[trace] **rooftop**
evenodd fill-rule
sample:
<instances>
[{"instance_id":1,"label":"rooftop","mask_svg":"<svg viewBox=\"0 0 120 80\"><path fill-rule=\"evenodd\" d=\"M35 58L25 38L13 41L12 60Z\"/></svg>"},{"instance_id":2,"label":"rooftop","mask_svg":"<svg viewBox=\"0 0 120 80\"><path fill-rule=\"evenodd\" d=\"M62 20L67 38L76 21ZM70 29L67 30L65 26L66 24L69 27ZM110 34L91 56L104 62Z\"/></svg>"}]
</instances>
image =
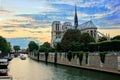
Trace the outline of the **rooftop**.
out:
<instances>
[{"instance_id":1,"label":"rooftop","mask_svg":"<svg viewBox=\"0 0 120 80\"><path fill-rule=\"evenodd\" d=\"M81 30L91 28L96 28L97 30L97 28L91 20L89 21L84 23L80 25L78 25L78 29Z\"/></svg>"}]
</instances>

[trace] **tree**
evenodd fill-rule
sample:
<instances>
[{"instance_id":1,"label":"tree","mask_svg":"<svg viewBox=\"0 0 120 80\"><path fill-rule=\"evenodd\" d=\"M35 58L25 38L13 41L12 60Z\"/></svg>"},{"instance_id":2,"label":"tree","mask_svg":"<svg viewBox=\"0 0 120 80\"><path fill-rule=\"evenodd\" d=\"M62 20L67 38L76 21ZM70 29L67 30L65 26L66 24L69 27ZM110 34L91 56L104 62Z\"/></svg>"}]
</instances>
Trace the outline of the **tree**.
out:
<instances>
[{"instance_id":1,"label":"tree","mask_svg":"<svg viewBox=\"0 0 120 80\"><path fill-rule=\"evenodd\" d=\"M10 51L10 43L8 43L4 37L0 36L0 47L1 55L0 53L1 57L8 54Z\"/></svg>"},{"instance_id":2,"label":"tree","mask_svg":"<svg viewBox=\"0 0 120 80\"><path fill-rule=\"evenodd\" d=\"M20 46L16 45L14 47L13 45L13 50L14 48L15 52L19 50L20 50Z\"/></svg>"},{"instance_id":3,"label":"tree","mask_svg":"<svg viewBox=\"0 0 120 80\"><path fill-rule=\"evenodd\" d=\"M98 42L106 41L108 39L106 37L103 37L99 38Z\"/></svg>"},{"instance_id":4,"label":"tree","mask_svg":"<svg viewBox=\"0 0 120 80\"><path fill-rule=\"evenodd\" d=\"M105 63L105 58L106 52L102 52L98 55L100 55L100 59L102 63Z\"/></svg>"},{"instance_id":5,"label":"tree","mask_svg":"<svg viewBox=\"0 0 120 80\"><path fill-rule=\"evenodd\" d=\"M79 56L79 62L81 66L82 64L83 56L83 52L81 52L77 55Z\"/></svg>"},{"instance_id":6,"label":"tree","mask_svg":"<svg viewBox=\"0 0 120 80\"><path fill-rule=\"evenodd\" d=\"M44 42L42 46L48 48L52 47L50 45L50 43L46 42L45 43Z\"/></svg>"},{"instance_id":7,"label":"tree","mask_svg":"<svg viewBox=\"0 0 120 80\"><path fill-rule=\"evenodd\" d=\"M72 42L79 42L81 33L80 30L74 29L68 29L63 36L61 43L61 46L63 47L61 47L63 51L69 51L69 49L68 45Z\"/></svg>"},{"instance_id":8,"label":"tree","mask_svg":"<svg viewBox=\"0 0 120 80\"><path fill-rule=\"evenodd\" d=\"M88 63L88 53L89 55L88 51L85 55L86 59L85 63L86 62L87 65Z\"/></svg>"},{"instance_id":9,"label":"tree","mask_svg":"<svg viewBox=\"0 0 120 80\"><path fill-rule=\"evenodd\" d=\"M46 65L48 63L48 59L49 53L47 50L45 53L45 59Z\"/></svg>"},{"instance_id":10,"label":"tree","mask_svg":"<svg viewBox=\"0 0 120 80\"><path fill-rule=\"evenodd\" d=\"M47 50L47 48L42 46L40 46L39 51L42 52L46 52Z\"/></svg>"},{"instance_id":11,"label":"tree","mask_svg":"<svg viewBox=\"0 0 120 80\"><path fill-rule=\"evenodd\" d=\"M103 51L101 52L106 51L120 51L120 40L109 40L111 41L106 41L94 43L89 43L87 47L89 49L87 50L93 52L96 51Z\"/></svg>"},{"instance_id":12,"label":"tree","mask_svg":"<svg viewBox=\"0 0 120 80\"><path fill-rule=\"evenodd\" d=\"M13 49L10 48L12 47L10 43L11 42L7 42L7 48L6 46L7 52L9 52Z\"/></svg>"},{"instance_id":13,"label":"tree","mask_svg":"<svg viewBox=\"0 0 120 80\"><path fill-rule=\"evenodd\" d=\"M72 57L72 52L70 51L68 51L67 56L68 60L71 61Z\"/></svg>"},{"instance_id":14,"label":"tree","mask_svg":"<svg viewBox=\"0 0 120 80\"><path fill-rule=\"evenodd\" d=\"M116 35L118 36L113 37L112 40L120 40L120 35Z\"/></svg>"},{"instance_id":15,"label":"tree","mask_svg":"<svg viewBox=\"0 0 120 80\"><path fill-rule=\"evenodd\" d=\"M30 41L28 45L29 51L38 50L39 48L38 44L33 41Z\"/></svg>"},{"instance_id":16,"label":"tree","mask_svg":"<svg viewBox=\"0 0 120 80\"><path fill-rule=\"evenodd\" d=\"M74 51L79 51L80 49L81 44L78 42L71 42L68 46L69 50Z\"/></svg>"},{"instance_id":17,"label":"tree","mask_svg":"<svg viewBox=\"0 0 120 80\"><path fill-rule=\"evenodd\" d=\"M40 46L39 51L42 52L47 52L45 51L51 52L52 51L53 53L54 49L50 46L50 43L46 42L45 42L41 45Z\"/></svg>"},{"instance_id":18,"label":"tree","mask_svg":"<svg viewBox=\"0 0 120 80\"><path fill-rule=\"evenodd\" d=\"M94 38L93 37L88 34L90 33L82 33L80 37L80 41L82 44L83 42L85 46L86 45L91 42L95 42Z\"/></svg>"},{"instance_id":19,"label":"tree","mask_svg":"<svg viewBox=\"0 0 120 80\"><path fill-rule=\"evenodd\" d=\"M55 45L55 49L58 51L56 52L60 52L61 51L61 47L60 43L56 43Z\"/></svg>"}]
</instances>

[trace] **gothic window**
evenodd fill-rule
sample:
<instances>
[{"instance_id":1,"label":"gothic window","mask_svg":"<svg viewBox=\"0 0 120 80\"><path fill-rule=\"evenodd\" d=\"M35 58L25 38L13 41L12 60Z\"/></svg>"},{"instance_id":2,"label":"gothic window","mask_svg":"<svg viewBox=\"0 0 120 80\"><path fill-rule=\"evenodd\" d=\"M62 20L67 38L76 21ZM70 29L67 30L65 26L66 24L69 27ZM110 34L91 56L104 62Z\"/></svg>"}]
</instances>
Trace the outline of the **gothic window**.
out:
<instances>
[{"instance_id":1,"label":"gothic window","mask_svg":"<svg viewBox=\"0 0 120 80\"><path fill-rule=\"evenodd\" d=\"M93 36L93 31L91 29L91 36Z\"/></svg>"},{"instance_id":2,"label":"gothic window","mask_svg":"<svg viewBox=\"0 0 120 80\"><path fill-rule=\"evenodd\" d=\"M56 30L59 31L59 24L56 24Z\"/></svg>"},{"instance_id":3,"label":"gothic window","mask_svg":"<svg viewBox=\"0 0 120 80\"><path fill-rule=\"evenodd\" d=\"M95 30L94 32L94 37L96 37L96 33L97 34Z\"/></svg>"},{"instance_id":4,"label":"gothic window","mask_svg":"<svg viewBox=\"0 0 120 80\"><path fill-rule=\"evenodd\" d=\"M57 23L56 25L56 31L57 29Z\"/></svg>"},{"instance_id":5,"label":"gothic window","mask_svg":"<svg viewBox=\"0 0 120 80\"><path fill-rule=\"evenodd\" d=\"M58 25L58 32L59 30L59 23Z\"/></svg>"}]
</instances>

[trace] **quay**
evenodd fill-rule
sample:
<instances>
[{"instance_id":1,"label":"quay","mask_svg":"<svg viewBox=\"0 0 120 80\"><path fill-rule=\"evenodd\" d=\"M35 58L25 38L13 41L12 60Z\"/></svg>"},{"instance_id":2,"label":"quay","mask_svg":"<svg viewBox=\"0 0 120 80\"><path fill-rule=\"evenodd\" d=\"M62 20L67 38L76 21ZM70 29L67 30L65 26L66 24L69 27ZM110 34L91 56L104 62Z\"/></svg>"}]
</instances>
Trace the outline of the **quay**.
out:
<instances>
[{"instance_id":1,"label":"quay","mask_svg":"<svg viewBox=\"0 0 120 80\"><path fill-rule=\"evenodd\" d=\"M60 57L58 54L57 65L60 65L72 67L83 69L86 69L96 71L103 72L111 74L115 74L120 75L119 64L118 65L119 61L117 64L118 57L120 56L107 56L107 58L108 60L106 60L106 64L103 64L102 68L101 66L101 64L98 59L97 61L97 57L99 60L99 57L97 56L90 56L89 59L89 64L85 64L84 58L82 64L84 65L80 65L79 62L80 61L76 58L71 60L71 62L68 61L67 58L63 57L64 56ZM39 53L39 58L38 56L34 56L32 53L30 56L30 58L36 60L44 62L46 62L45 59L44 53ZM52 54L49 54L48 61L48 63L50 63L54 64L54 53L50 53ZM91 63L90 59L91 57L92 61ZM112 63L109 62L111 61L107 61L110 60L112 61L110 62L114 62ZM110 59L114 59L112 60ZM110 64L107 64L108 63Z\"/></svg>"}]
</instances>

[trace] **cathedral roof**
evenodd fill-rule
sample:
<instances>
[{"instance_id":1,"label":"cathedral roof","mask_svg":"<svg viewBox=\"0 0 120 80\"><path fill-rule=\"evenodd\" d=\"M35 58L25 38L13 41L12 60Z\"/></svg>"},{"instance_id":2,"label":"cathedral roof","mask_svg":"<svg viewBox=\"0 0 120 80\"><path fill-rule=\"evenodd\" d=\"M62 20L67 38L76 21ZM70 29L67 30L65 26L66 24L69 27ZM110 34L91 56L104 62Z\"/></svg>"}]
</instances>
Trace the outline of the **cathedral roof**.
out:
<instances>
[{"instance_id":1,"label":"cathedral roof","mask_svg":"<svg viewBox=\"0 0 120 80\"><path fill-rule=\"evenodd\" d=\"M69 29L75 29L75 27L73 26L66 26L68 30Z\"/></svg>"},{"instance_id":2,"label":"cathedral roof","mask_svg":"<svg viewBox=\"0 0 120 80\"><path fill-rule=\"evenodd\" d=\"M80 25L78 25L78 29L80 30L89 29L97 29L97 28L93 23L91 20L89 21L84 23Z\"/></svg>"}]
</instances>

